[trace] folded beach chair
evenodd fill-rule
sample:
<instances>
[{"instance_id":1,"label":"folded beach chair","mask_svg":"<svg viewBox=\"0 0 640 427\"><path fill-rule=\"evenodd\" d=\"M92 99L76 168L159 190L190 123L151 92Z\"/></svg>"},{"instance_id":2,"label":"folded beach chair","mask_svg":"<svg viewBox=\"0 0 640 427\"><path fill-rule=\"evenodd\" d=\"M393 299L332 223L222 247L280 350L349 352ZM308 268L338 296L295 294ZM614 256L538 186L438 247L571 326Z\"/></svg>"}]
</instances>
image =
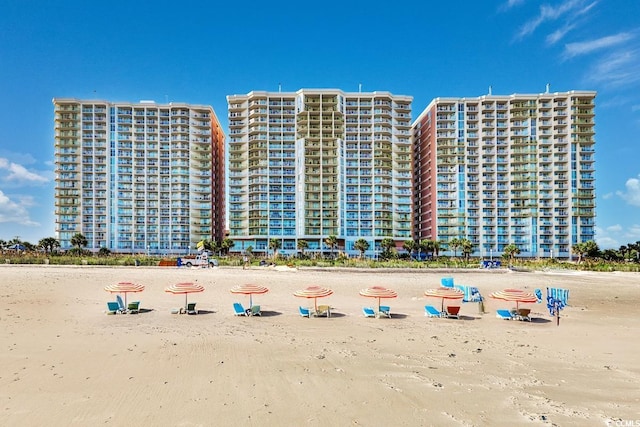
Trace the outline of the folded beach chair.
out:
<instances>
[{"instance_id":1,"label":"folded beach chair","mask_svg":"<svg viewBox=\"0 0 640 427\"><path fill-rule=\"evenodd\" d=\"M242 304L236 302L236 303L233 304L234 311L234 315L237 316L247 316L247 313L242 305Z\"/></svg>"},{"instance_id":2,"label":"folded beach chair","mask_svg":"<svg viewBox=\"0 0 640 427\"><path fill-rule=\"evenodd\" d=\"M116 300L117 302L119 307L118 310L120 313L124 313L126 312L126 308L122 299L120 295L118 295L116 296Z\"/></svg>"},{"instance_id":3,"label":"folded beach chair","mask_svg":"<svg viewBox=\"0 0 640 427\"><path fill-rule=\"evenodd\" d=\"M449 318L454 318L459 319L459 316L460 306L447 306L446 309L446 317Z\"/></svg>"},{"instance_id":4,"label":"folded beach chair","mask_svg":"<svg viewBox=\"0 0 640 427\"><path fill-rule=\"evenodd\" d=\"M365 317L376 317L376 313L375 312L372 308L368 307L364 307L362 310Z\"/></svg>"},{"instance_id":5,"label":"folded beach chair","mask_svg":"<svg viewBox=\"0 0 640 427\"><path fill-rule=\"evenodd\" d=\"M119 310L119 306L117 301L113 301L111 302L107 302L107 314L117 314Z\"/></svg>"},{"instance_id":6,"label":"folded beach chair","mask_svg":"<svg viewBox=\"0 0 640 427\"><path fill-rule=\"evenodd\" d=\"M444 287L453 288L454 286L454 281L453 277L445 277L441 278L441 286Z\"/></svg>"},{"instance_id":7,"label":"folded beach chair","mask_svg":"<svg viewBox=\"0 0 640 427\"><path fill-rule=\"evenodd\" d=\"M187 308L186 310L187 314L196 315L198 314L198 312L196 308L196 303L188 303Z\"/></svg>"},{"instance_id":8,"label":"folded beach chair","mask_svg":"<svg viewBox=\"0 0 640 427\"><path fill-rule=\"evenodd\" d=\"M382 315L386 316L389 318L391 318L390 307L388 306L380 306L379 309L379 314Z\"/></svg>"},{"instance_id":9,"label":"folded beach chair","mask_svg":"<svg viewBox=\"0 0 640 427\"><path fill-rule=\"evenodd\" d=\"M510 311L505 309L500 309L496 311L496 317L506 320L511 320L514 318L513 317Z\"/></svg>"},{"instance_id":10,"label":"folded beach chair","mask_svg":"<svg viewBox=\"0 0 640 427\"><path fill-rule=\"evenodd\" d=\"M425 316L434 317L441 317L442 315L442 313L434 307L430 305L425 305Z\"/></svg>"},{"instance_id":11,"label":"folded beach chair","mask_svg":"<svg viewBox=\"0 0 640 427\"><path fill-rule=\"evenodd\" d=\"M299 306L299 312L302 317L305 317L310 318L311 313L309 309L301 306Z\"/></svg>"},{"instance_id":12,"label":"folded beach chair","mask_svg":"<svg viewBox=\"0 0 640 427\"><path fill-rule=\"evenodd\" d=\"M255 305L251 307L250 314L252 316L261 316L261 314L260 305Z\"/></svg>"},{"instance_id":13,"label":"folded beach chair","mask_svg":"<svg viewBox=\"0 0 640 427\"><path fill-rule=\"evenodd\" d=\"M547 300L550 297L555 299L561 301L563 306L569 305L568 304L569 290L560 288L547 288Z\"/></svg>"},{"instance_id":14,"label":"folded beach chair","mask_svg":"<svg viewBox=\"0 0 640 427\"><path fill-rule=\"evenodd\" d=\"M140 301L134 301L136 302L132 302L128 303L127 308L127 313L131 314L134 313L138 314L139 313Z\"/></svg>"}]
</instances>

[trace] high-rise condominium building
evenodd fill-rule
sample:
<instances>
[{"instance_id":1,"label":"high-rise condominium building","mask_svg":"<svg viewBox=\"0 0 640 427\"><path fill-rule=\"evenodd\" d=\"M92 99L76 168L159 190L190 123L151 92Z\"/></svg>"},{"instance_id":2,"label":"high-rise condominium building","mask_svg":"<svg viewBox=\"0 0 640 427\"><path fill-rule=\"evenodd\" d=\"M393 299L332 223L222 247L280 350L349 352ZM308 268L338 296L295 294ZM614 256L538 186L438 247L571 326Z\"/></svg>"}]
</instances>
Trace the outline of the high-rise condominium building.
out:
<instances>
[{"instance_id":1,"label":"high-rise condominium building","mask_svg":"<svg viewBox=\"0 0 640 427\"><path fill-rule=\"evenodd\" d=\"M328 236L337 236L339 248L351 254L360 253L353 245L358 239L365 239L369 245L367 255L374 255L383 239L390 238L401 242L411 238L411 213L412 199L410 126L412 97L393 95L387 92L351 93L331 89L321 90L302 89L296 92L251 92L246 95L227 96L230 132L228 144L229 236L235 243L233 251L242 251L251 246L254 252L267 252L271 238L277 240L280 252L296 253L300 239L306 241L310 252L332 251L323 242Z\"/></svg>"},{"instance_id":2,"label":"high-rise condominium building","mask_svg":"<svg viewBox=\"0 0 640 427\"><path fill-rule=\"evenodd\" d=\"M223 239L225 226L224 207L224 136L214 111L208 106L142 101L134 104L72 99L54 99L55 125L55 199L56 233L62 248L71 248L71 238L79 232L88 240L87 248L94 251L104 247L117 252L164 254L181 254L194 250L197 242L203 239Z\"/></svg>"},{"instance_id":3,"label":"high-rise condominium building","mask_svg":"<svg viewBox=\"0 0 640 427\"><path fill-rule=\"evenodd\" d=\"M545 93L533 95L483 96L476 98L435 98L413 123L415 187L414 194L415 240L437 240L445 244L456 238L470 240L474 246L474 254L484 256L499 255L509 243L516 244L524 256L543 257L569 257L572 245L594 239L595 214L594 147L594 100L597 93L589 91L572 91L560 93Z\"/></svg>"}]
</instances>

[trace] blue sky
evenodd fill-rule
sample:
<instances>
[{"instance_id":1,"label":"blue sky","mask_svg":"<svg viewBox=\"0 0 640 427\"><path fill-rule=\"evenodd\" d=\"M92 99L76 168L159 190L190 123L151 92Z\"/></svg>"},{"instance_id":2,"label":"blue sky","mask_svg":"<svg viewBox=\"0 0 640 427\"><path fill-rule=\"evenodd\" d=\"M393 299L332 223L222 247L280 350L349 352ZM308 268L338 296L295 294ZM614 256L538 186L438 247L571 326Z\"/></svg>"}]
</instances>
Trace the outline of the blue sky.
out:
<instances>
[{"instance_id":1,"label":"blue sky","mask_svg":"<svg viewBox=\"0 0 640 427\"><path fill-rule=\"evenodd\" d=\"M640 240L640 45L640 3L636 0L509 0L473 2L412 2L328 1L306 4L298 1L226 3L210 2L175 3L162 0L151 2L114 0L109 2L0 0L0 235L0 239L18 238L35 243L42 238L54 236L53 109L51 101L56 96L136 102L140 100L171 101L212 105L227 132L226 94L244 94L252 90L293 91L303 88L336 88L348 91L384 91L413 96L414 119L434 97L483 96L491 85L493 94L542 93L548 83L551 91L598 90L596 101L597 241L602 249Z\"/></svg>"}]
</instances>

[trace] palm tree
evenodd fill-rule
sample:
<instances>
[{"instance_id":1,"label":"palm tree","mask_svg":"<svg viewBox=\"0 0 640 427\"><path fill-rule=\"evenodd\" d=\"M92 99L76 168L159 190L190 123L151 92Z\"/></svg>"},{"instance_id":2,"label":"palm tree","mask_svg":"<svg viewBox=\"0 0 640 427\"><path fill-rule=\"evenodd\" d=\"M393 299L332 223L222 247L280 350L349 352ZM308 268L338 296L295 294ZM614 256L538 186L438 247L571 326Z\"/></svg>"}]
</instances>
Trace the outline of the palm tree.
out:
<instances>
[{"instance_id":1,"label":"palm tree","mask_svg":"<svg viewBox=\"0 0 640 427\"><path fill-rule=\"evenodd\" d=\"M441 242L437 240L432 240L432 244L433 256L437 258L441 249Z\"/></svg>"},{"instance_id":2,"label":"palm tree","mask_svg":"<svg viewBox=\"0 0 640 427\"><path fill-rule=\"evenodd\" d=\"M39 241L38 246L44 249L45 253L53 252L54 249L60 247L60 243L59 242L56 238L52 237L46 237L48 238L44 238Z\"/></svg>"},{"instance_id":3,"label":"palm tree","mask_svg":"<svg viewBox=\"0 0 640 427\"><path fill-rule=\"evenodd\" d=\"M324 244L328 247L329 247L332 258L333 258L333 250L337 247L338 241L337 236L335 235L330 235L324 240Z\"/></svg>"},{"instance_id":4,"label":"palm tree","mask_svg":"<svg viewBox=\"0 0 640 427\"><path fill-rule=\"evenodd\" d=\"M228 254L230 250L235 244L235 242L229 238L224 238L220 244L220 249L224 254Z\"/></svg>"},{"instance_id":5,"label":"palm tree","mask_svg":"<svg viewBox=\"0 0 640 427\"><path fill-rule=\"evenodd\" d=\"M462 254L465 258L468 263L469 257L473 251L473 244L470 240L466 238L462 238L459 242L462 250Z\"/></svg>"},{"instance_id":6,"label":"palm tree","mask_svg":"<svg viewBox=\"0 0 640 427\"><path fill-rule=\"evenodd\" d=\"M414 240L406 240L403 244L403 249L405 250L412 256L414 252L419 246Z\"/></svg>"},{"instance_id":7,"label":"palm tree","mask_svg":"<svg viewBox=\"0 0 640 427\"><path fill-rule=\"evenodd\" d=\"M395 248L395 242L393 239L389 238L385 238L380 242L380 246L383 250L382 254L382 257L386 259L391 258L392 252L392 248Z\"/></svg>"},{"instance_id":8,"label":"palm tree","mask_svg":"<svg viewBox=\"0 0 640 427\"><path fill-rule=\"evenodd\" d=\"M300 239L297 243L297 247L301 252L301 257L304 257L305 253L305 251L309 246L308 242L304 239Z\"/></svg>"},{"instance_id":9,"label":"palm tree","mask_svg":"<svg viewBox=\"0 0 640 427\"><path fill-rule=\"evenodd\" d=\"M360 251L360 259L364 258L364 254L369 248L369 244L365 239L361 238L354 242L354 249Z\"/></svg>"},{"instance_id":10,"label":"palm tree","mask_svg":"<svg viewBox=\"0 0 640 427\"><path fill-rule=\"evenodd\" d=\"M520 254L520 250L516 245L511 243L506 246L503 250L503 255L509 258L510 262L514 262L513 261L516 255Z\"/></svg>"},{"instance_id":11,"label":"palm tree","mask_svg":"<svg viewBox=\"0 0 640 427\"><path fill-rule=\"evenodd\" d=\"M268 248L273 250L274 252L273 258L277 258L278 250L282 247L282 243L280 239L273 238L269 240L269 243Z\"/></svg>"},{"instance_id":12,"label":"palm tree","mask_svg":"<svg viewBox=\"0 0 640 427\"><path fill-rule=\"evenodd\" d=\"M454 251L454 257L457 257L457 248L461 246L461 240L457 238L454 238L448 241L449 249L450 249Z\"/></svg>"},{"instance_id":13,"label":"palm tree","mask_svg":"<svg viewBox=\"0 0 640 427\"><path fill-rule=\"evenodd\" d=\"M80 250L88 244L88 241L84 235L80 233L77 233L71 237L70 243L74 246L75 246Z\"/></svg>"}]
</instances>

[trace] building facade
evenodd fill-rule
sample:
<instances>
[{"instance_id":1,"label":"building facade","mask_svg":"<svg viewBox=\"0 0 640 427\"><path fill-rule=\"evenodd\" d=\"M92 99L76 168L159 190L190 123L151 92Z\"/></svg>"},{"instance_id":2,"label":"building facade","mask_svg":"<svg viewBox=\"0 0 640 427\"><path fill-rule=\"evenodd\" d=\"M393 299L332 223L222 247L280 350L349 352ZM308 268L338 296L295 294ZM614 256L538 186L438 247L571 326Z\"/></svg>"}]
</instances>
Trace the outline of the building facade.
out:
<instances>
[{"instance_id":1,"label":"building facade","mask_svg":"<svg viewBox=\"0 0 640 427\"><path fill-rule=\"evenodd\" d=\"M161 105L150 101L131 103L55 98L53 102L55 118L55 201L56 235L63 249L72 248L71 239L78 232L88 240L87 249L94 251L104 248L121 253L184 254L195 250L196 243L203 239L222 240L225 231L224 190L224 135L213 109L209 106L170 103Z\"/></svg>"},{"instance_id":2,"label":"building facade","mask_svg":"<svg viewBox=\"0 0 640 427\"><path fill-rule=\"evenodd\" d=\"M298 242L304 239L308 244L307 252L327 253L333 250L322 243L329 236L337 236L339 249L353 255L358 253L353 244L363 238L370 245L366 255L373 256L380 250L380 242L387 237L400 242L411 238L412 220L411 216L412 198L410 129L411 125L411 97L393 95L387 92L351 93L330 89L315 90L303 89L296 92L255 92L227 97L229 117L228 164L228 210L229 236L234 242L233 251L243 251L250 247L255 252L268 252L270 239L278 239L281 253L292 254L298 252Z\"/></svg>"},{"instance_id":3,"label":"building facade","mask_svg":"<svg viewBox=\"0 0 640 427\"><path fill-rule=\"evenodd\" d=\"M595 91L572 91L560 93L501 96L488 95L475 98L435 98L413 123L412 132L414 151L414 240L439 240L446 249L448 242L455 238L468 238L474 246L474 256L498 256L511 242L519 247L522 256L569 258L572 245L595 239Z\"/></svg>"}]
</instances>

